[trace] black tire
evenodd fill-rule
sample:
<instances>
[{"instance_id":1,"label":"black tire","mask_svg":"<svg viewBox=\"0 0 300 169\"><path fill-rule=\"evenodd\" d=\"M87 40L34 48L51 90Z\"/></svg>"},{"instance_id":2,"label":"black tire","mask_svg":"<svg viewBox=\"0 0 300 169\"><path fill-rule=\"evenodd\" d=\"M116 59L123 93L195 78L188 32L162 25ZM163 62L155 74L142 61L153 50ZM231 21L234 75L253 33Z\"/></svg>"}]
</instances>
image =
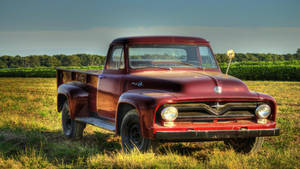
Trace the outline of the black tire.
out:
<instances>
[{"instance_id":1,"label":"black tire","mask_svg":"<svg viewBox=\"0 0 300 169\"><path fill-rule=\"evenodd\" d=\"M62 126L64 134L67 138L78 139L82 138L84 129L85 129L86 125L85 123L79 122L71 119L70 116L68 102L66 101L63 106L62 111Z\"/></svg>"},{"instance_id":2,"label":"black tire","mask_svg":"<svg viewBox=\"0 0 300 169\"><path fill-rule=\"evenodd\" d=\"M234 149L236 152L241 153L254 153L258 152L262 145L264 138L262 137L253 137L249 138L245 138L229 139L224 141L225 145L226 145Z\"/></svg>"},{"instance_id":3,"label":"black tire","mask_svg":"<svg viewBox=\"0 0 300 169\"><path fill-rule=\"evenodd\" d=\"M137 111L135 109L131 109L133 110L128 111L122 120L120 133L121 137L122 147L124 152L128 153L134 150L135 148L141 152L145 152L152 149L154 152L157 144L154 141L149 139L142 136L140 127L139 118Z\"/></svg>"}]
</instances>

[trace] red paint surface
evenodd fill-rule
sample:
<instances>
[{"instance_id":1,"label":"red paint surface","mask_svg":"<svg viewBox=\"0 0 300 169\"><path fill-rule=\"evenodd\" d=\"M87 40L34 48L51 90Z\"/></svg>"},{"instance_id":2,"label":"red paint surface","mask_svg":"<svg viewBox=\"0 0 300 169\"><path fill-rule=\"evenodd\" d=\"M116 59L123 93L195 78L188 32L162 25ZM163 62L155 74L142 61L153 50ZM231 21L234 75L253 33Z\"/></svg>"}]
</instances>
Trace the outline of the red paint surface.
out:
<instances>
[{"instance_id":1,"label":"red paint surface","mask_svg":"<svg viewBox=\"0 0 300 169\"><path fill-rule=\"evenodd\" d=\"M191 37L175 36L141 36L139 37L127 37L115 39L112 43L113 45L116 44L129 44L127 45L136 44L180 44L199 45L208 45L209 43L208 41L202 38Z\"/></svg>"}]
</instances>

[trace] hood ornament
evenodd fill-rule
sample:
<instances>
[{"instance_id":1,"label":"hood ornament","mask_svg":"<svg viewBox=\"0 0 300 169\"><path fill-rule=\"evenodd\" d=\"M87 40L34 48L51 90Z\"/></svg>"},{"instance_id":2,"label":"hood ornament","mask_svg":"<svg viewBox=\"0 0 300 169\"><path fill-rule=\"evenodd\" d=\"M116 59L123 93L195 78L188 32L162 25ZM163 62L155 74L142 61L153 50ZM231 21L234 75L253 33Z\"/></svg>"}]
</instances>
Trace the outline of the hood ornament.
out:
<instances>
[{"instance_id":1,"label":"hood ornament","mask_svg":"<svg viewBox=\"0 0 300 169\"><path fill-rule=\"evenodd\" d=\"M222 93L222 87L218 86L214 87L214 89L215 93L220 94Z\"/></svg>"}]
</instances>

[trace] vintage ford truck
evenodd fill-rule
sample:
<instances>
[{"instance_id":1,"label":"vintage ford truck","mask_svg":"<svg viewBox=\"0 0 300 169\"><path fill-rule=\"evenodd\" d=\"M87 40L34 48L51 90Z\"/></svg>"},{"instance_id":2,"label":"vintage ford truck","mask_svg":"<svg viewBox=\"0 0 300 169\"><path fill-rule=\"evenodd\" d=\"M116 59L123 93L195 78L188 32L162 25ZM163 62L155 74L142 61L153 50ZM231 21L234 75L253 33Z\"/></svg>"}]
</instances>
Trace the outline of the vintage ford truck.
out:
<instances>
[{"instance_id":1,"label":"vintage ford truck","mask_svg":"<svg viewBox=\"0 0 300 169\"><path fill-rule=\"evenodd\" d=\"M276 126L276 102L270 95L249 91L248 87L239 79L222 73L210 46L208 41L202 38L170 36L149 36L147 37L132 37L115 39L110 45L107 55L106 62L103 70L87 71L72 70L57 68L57 106L58 112L62 112L62 127L65 136L69 138L81 138L86 124L91 124L112 131L121 136L123 151L128 152L135 148L143 152L152 148L159 142L178 142L223 140L225 144L231 146L236 152L256 152L261 145L265 136L279 136L279 130Z\"/></svg>"}]
</instances>

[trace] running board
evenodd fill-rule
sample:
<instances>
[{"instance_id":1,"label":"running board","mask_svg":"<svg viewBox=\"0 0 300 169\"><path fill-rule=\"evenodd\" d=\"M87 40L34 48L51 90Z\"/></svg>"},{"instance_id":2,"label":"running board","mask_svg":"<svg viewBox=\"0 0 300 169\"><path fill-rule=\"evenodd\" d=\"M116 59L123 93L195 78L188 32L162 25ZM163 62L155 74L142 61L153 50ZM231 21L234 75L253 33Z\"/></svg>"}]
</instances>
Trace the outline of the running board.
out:
<instances>
[{"instance_id":1,"label":"running board","mask_svg":"<svg viewBox=\"0 0 300 169\"><path fill-rule=\"evenodd\" d=\"M112 131L115 131L115 124L110 122L108 122L104 120L98 118L92 117L78 117L74 119L77 121L78 121L90 124L98 127Z\"/></svg>"}]
</instances>

